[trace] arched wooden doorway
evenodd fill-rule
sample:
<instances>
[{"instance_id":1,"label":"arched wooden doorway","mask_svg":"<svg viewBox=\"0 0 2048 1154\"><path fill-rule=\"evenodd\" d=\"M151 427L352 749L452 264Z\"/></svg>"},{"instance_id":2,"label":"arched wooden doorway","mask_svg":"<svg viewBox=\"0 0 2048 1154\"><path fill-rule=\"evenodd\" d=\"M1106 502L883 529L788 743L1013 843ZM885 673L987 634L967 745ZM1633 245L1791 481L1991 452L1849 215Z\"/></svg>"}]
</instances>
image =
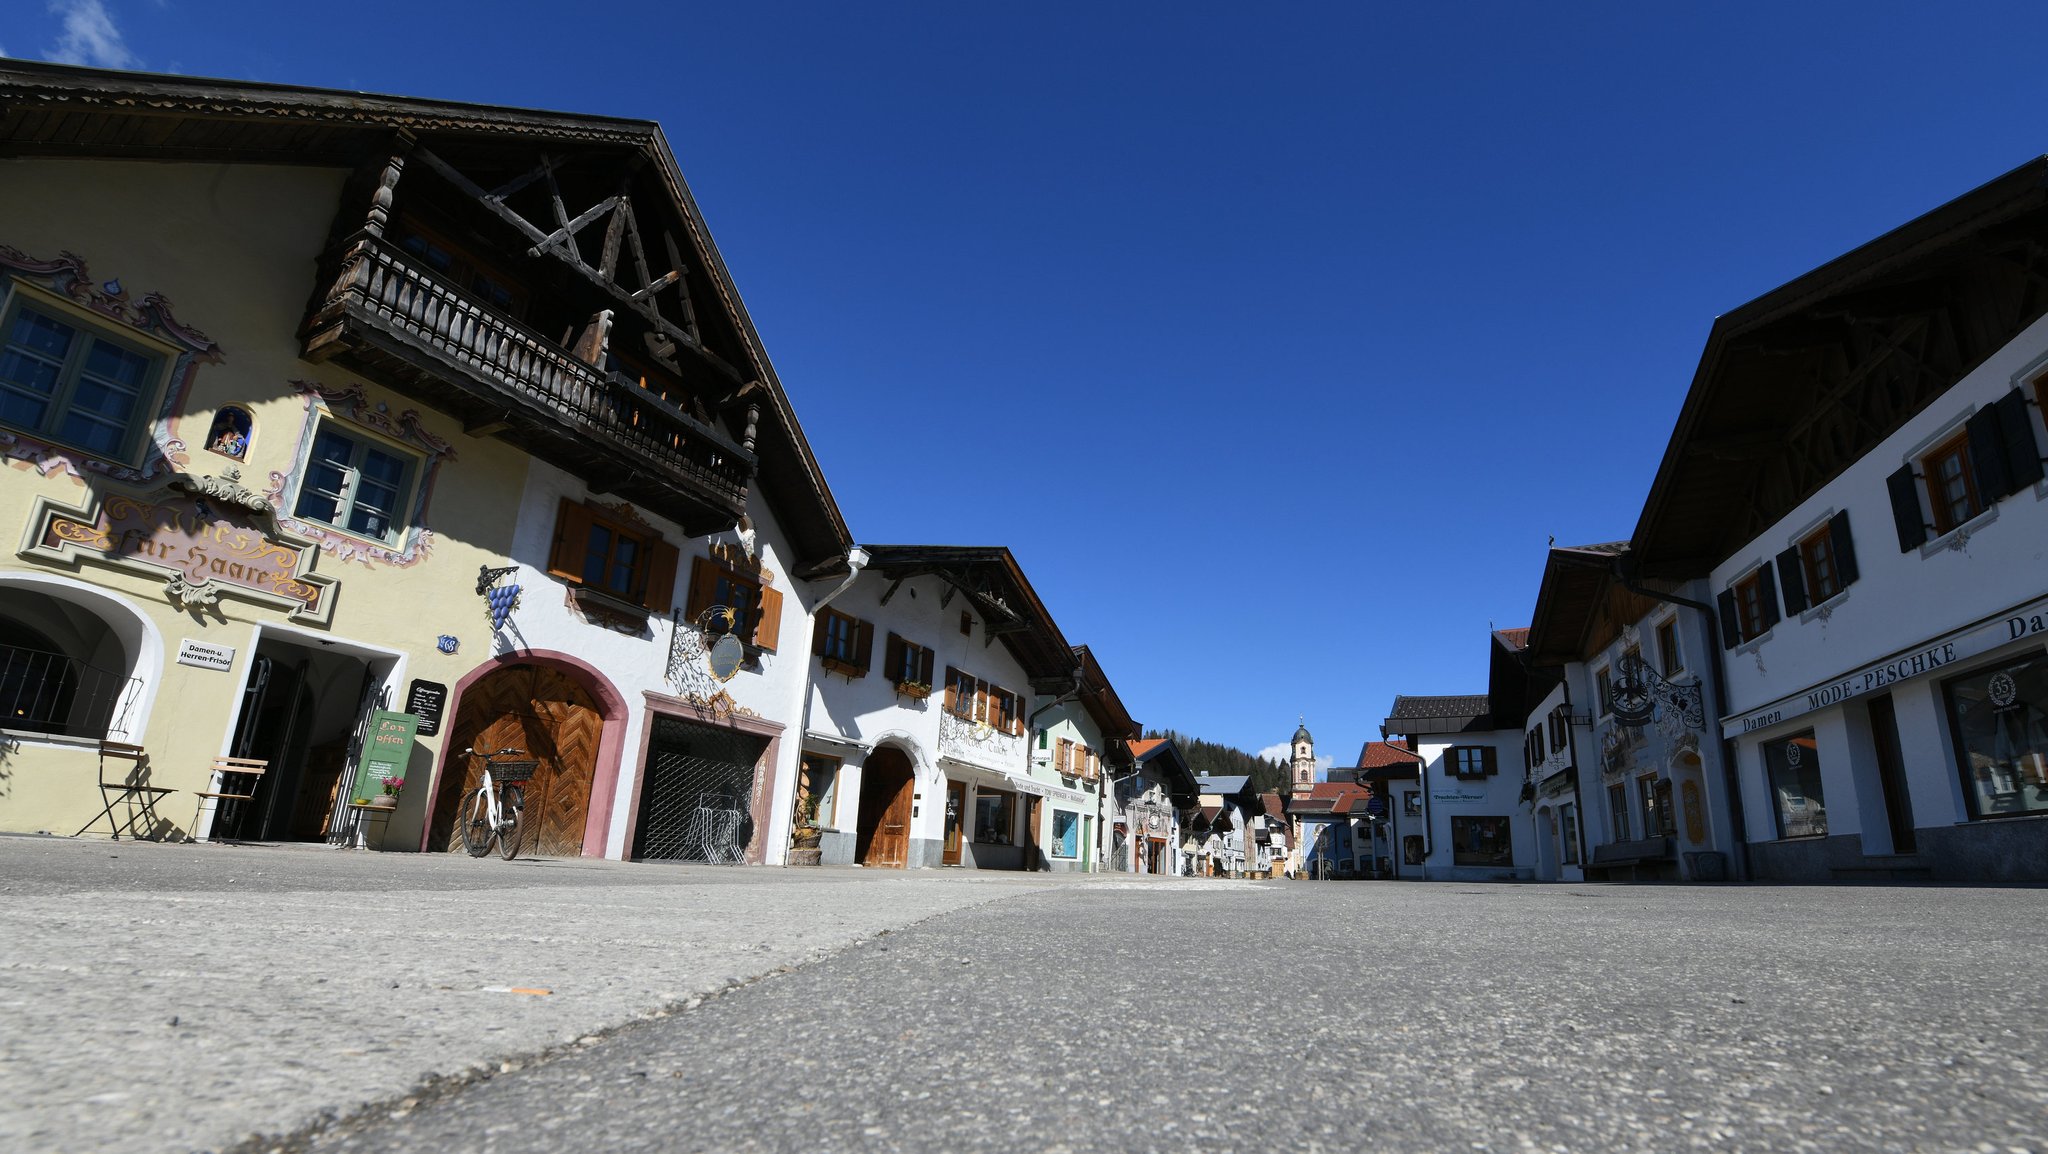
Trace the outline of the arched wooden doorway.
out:
<instances>
[{"instance_id":1,"label":"arched wooden doorway","mask_svg":"<svg viewBox=\"0 0 2048 1154\"><path fill-rule=\"evenodd\" d=\"M863 866L905 868L907 861L914 781L914 771L907 754L892 746L883 746L871 753L863 766L856 831L855 860Z\"/></svg>"},{"instance_id":2,"label":"arched wooden doorway","mask_svg":"<svg viewBox=\"0 0 2048 1154\"><path fill-rule=\"evenodd\" d=\"M459 751L468 748L521 748L540 764L526 790L527 852L537 856L579 856L583 851L604 718L590 690L575 676L551 666L520 663L492 671L463 691L447 746L451 759L435 801L429 849L458 851L462 843L453 834L461 799L480 782L480 767Z\"/></svg>"}]
</instances>

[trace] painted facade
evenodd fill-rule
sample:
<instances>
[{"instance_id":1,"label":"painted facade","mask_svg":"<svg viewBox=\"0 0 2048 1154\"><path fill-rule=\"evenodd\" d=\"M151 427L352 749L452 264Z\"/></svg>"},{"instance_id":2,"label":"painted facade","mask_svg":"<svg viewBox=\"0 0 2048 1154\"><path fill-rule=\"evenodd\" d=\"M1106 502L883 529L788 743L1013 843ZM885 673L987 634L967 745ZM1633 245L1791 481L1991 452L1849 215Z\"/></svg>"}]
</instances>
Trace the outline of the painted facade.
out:
<instances>
[{"instance_id":1,"label":"painted facade","mask_svg":"<svg viewBox=\"0 0 2048 1154\"><path fill-rule=\"evenodd\" d=\"M1113 777L1105 799L1111 841L1103 860L1110 871L1175 876L1183 874L1183 817L1195 804L1195 783L1183 755L1170 738L1127 742L1133 768L1127 773Z\"/></svg>"}]
</instances>

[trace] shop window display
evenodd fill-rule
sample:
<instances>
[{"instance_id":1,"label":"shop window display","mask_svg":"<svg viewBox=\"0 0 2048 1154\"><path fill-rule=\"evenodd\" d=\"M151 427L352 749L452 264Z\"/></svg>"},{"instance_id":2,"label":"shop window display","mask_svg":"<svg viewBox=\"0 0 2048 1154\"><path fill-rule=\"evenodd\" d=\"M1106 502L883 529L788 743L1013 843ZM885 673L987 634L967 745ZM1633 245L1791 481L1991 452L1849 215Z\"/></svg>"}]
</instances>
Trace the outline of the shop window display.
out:
<instances>
[{"instance_id":1,"label":"shop window display","mask_svg":"<svg viewBox=\"0 0 2048 1154\"><path fill-rule=\"evenodd\" d=\"M2048 813L2048 656L2037 653L1952 680L1944 686L1959 764L1973 819Z\"/></svg>"},{"instance_id":2,"label":"shop window display","mask_svg":"<svg viewBox=\"0 0 2048 1154\"><path fill-rule=\"evenodd\" d=\"M1767 743L1762 747L1768 781L1771 789L1780 838L1820 837L1827 835L1827 823L1817 744L1813 731L1809 730L1779 741Z\"/></svg>"}]
</instances>

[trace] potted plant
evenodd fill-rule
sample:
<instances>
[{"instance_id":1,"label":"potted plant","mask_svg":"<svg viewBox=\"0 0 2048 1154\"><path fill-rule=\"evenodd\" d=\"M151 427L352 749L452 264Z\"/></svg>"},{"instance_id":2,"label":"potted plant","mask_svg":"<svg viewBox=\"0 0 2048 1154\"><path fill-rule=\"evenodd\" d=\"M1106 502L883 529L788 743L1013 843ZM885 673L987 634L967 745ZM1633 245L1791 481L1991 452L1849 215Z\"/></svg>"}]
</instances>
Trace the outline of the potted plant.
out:
<instances>
[{"instance_id":1,"label":"potted plant","mask_svg":"<svg viewBox=\"0 0 2048 1154\"><path fill-rule=\"evenodd\" d=\"M387 808L395 808L406 781L400 776L383 779L381 794L370 799L369 804L376 807Z\"/></svg>"},{"instance_id":2,"label":"potted plant","mask_svg":"<svg viewBox=\"0 0 2048 1154\"><path fill-rule=\"evenodd\" d=\"M798 802L795 827L793 831L790 865L817 865L821 863L823 829L816 823L819 799L815 794L805 794Z\"/></svg>"},{"instance_id":3,"label":"potted plant","mask_svg":"<svg viewBox=\"0 0 2048 1154\"><path fill-rule=\"evenodd\" d=\"M923 700L929 698L933 687L927 682L909 679L896 682L895 689L898 694L914 700Z\"/></svg>"}]
</instances>

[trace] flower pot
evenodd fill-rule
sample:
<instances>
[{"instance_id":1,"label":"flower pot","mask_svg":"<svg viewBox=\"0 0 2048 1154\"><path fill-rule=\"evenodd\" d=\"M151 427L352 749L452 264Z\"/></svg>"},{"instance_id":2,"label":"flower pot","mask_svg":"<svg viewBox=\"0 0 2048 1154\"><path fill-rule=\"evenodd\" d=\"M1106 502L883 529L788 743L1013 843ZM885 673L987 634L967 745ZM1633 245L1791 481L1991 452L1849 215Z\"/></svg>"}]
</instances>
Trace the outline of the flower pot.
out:
<instances>
[{"instance_id":1,"label":"flower pot","mask_svg":"<svg viewBox=\"0 0 2048 1154\"><path fill-rule=\"evenodd\" d=\"M383 808L395 808L399 799L394 795L380 795L370 798L367 804L372 807Z\"/></svg>"}]
</instances>

